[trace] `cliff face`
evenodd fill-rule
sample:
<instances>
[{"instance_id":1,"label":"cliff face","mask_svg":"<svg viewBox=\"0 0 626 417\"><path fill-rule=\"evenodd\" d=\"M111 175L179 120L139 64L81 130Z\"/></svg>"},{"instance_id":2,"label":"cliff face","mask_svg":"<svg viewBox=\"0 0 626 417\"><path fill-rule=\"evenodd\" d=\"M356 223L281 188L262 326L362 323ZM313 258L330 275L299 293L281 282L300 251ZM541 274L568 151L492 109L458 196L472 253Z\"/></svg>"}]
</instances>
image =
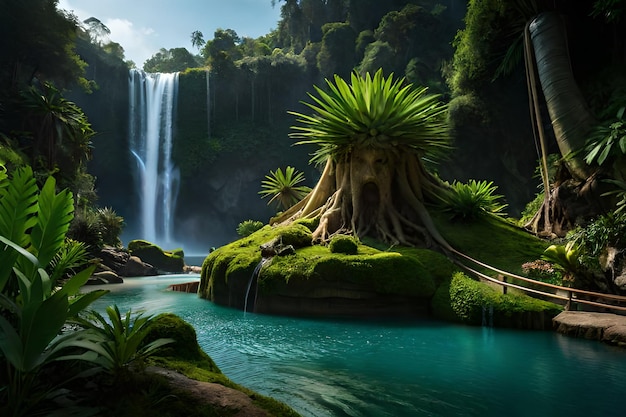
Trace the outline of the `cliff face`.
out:
<instances>
[{"instance_id":1,"label":"cliff face","mask_svg":"<svg viewBox=\"0 0 626 417\"><path fill-rule=\"evenodd\" d=\"M228 243L236 238L236 227L240 222L250 219L267 222L275 213L258 194L261 188L261 182L270 170L291 165L306 173L307 180L314 181L318 171L308 165L309 151L306 147L292 147L293 141L288 138L290 118L287 114L287 104L276 99L271 118L267 110L256 110L254 118L247 106L238 108L230 98L221 99L235 93L226 86L212 88L211 103L207 103L207 85L204 70L180 74L180 82L172 154L173 164L182 172L174 215L174 240L192 252L208 253L208 248ZM87 168L95 177L100 206L110 206L125 219L124 240L143 238L139 234L140 197L138 191L139 179L135 177L136 160L130 156L128 132L129 114L128 70L124 67L109 66L93 57L99 70L96 80L99 88L89 95L75 90L70 96L85 112L98 135L94 139L93 159ZM239 100L248 102L244 96Z\"/></svg>"}]
</instances>

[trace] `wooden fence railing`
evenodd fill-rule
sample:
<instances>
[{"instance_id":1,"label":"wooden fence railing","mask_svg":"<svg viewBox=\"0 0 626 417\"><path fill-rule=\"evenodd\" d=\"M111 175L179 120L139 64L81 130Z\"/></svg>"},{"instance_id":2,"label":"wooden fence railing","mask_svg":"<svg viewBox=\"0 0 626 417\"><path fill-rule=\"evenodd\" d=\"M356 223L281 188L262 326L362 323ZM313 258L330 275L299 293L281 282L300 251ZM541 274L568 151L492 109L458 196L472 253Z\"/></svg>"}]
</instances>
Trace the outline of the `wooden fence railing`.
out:
<instances>
[{"instance_id":1,"label":"wooden fence railing","mask_svg":"<svg viewBox=\"0 0 626 417\"><path fill-rule=\"evenodd\" d=\"M507 293L507 288L514 288L529 293L543 296L565 305L566 310L572 309L574 303L592 306L594 307L626 312L626 296L622 296L582 290L546 283L510 273L496 268L476 260L451 248L452 253L461 258L455 263L467 272L487 281L500 285L503 289L503 293ZM494 277L481 272L469 266L461 260L470 262L496 274Z\"/></svg>"}]
</instances>

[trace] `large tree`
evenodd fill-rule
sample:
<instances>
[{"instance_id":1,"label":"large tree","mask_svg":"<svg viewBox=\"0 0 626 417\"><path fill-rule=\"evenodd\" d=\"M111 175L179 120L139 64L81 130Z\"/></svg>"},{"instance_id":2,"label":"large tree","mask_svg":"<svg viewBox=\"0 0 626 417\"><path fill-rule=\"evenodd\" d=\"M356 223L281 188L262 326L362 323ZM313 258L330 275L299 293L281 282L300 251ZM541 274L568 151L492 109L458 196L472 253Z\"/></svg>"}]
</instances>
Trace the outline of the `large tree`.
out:
<instances>
[{"instance_id":1,"label":"large tree","mask_svg":"<svg viewBox=\"0 0 626 417\"><path fill-rule=\"evenodd\" d=\"M310 115L294 112L300 125L295 127L292 136L302 143L319 145L311 161L326 164L318 184L302 201L272 220L273 223L289 222L302 218L319 218L319 225L313 234L315 240L326 241L335 234L353 234L359 237L369 236L393 244L449 247L434 226L426 206L430 202L435 202L446 186L425 168L424 159L438 155L449 148L449 137L446 119L446 105L440 102L437 95L428 94L426 88L416 88L390 76L385 78L380 70L373 76L352 74L351 85L336 75L333 82L327 81L328 91L315 87L318 97L309 94L315 103L304 103L316 113Z\"/></svg>"},{"instance_id":2,"label":"large tree","mask_svg":"<svg viewBox=\"0 0 626 417\"><path fill-rule=\"evenodd\" d=\"M144 63L143 66L144 71L154 73L160 72L165 73L169 73L183 71L189 68L194 68L200 66L192 54L185 48L172 48L168 50L162 48Z\"/></svg>"},{"instance_id":3,"label":"large tree","mask_svg":"<svg viewBox=\"0 0 626 417\"><path fill-rule=\"evenodd\" d=\"M0 12L0 71L0 90L3 95L8 93L13 94L35 78L51 80L67 85L73 82L83 74L85 63L74 53L74 41L78 25L77 17L62 12L57 9L58 0L4 0Z\"/></svg>"},{"instance_id":4,"label":"large tree","mask_svg":"<svg viewBox=\"0 0 626 417\"><path fill-rule=\"evenodd\" d=\"M451 105L463 126L456 126L461 135L477 125L476 120L486 120L483 135L490 135L504 111L495 106L505 107L510 100L500 92L504 85L512 92L513 79L523 80L526 75L530 108L529 133L520 135L505 128L503 132L508 142L519 139L526 142L512 145L522 153L522 148L530 151L535 146L538 150L545 197L541 208L527 226L533 232L547 236L562 236L582 221L597 215L607 208L600 206L603 182L599 180L597 167L586 163L584 157L586 140L596 120L588 104L589 92L580 87L582 81L588 85L603 65L607 65L609 60L601 56L609 50L598 35L604 29L590 18L593 2L579 2L532 0L473 0L469 2L465 29L458 34L455 43L456 50L450 82L455 99ZM465 113L480 116L462 119L464 113L459 111L460 104L465 103ZM559 158L555 165L548 163L548 155ZM507 149L500 148L495 157L506 156ZM520 161L516 159L504 160L505 166ZM513 76L506 79L493 80L504 74Z\"/></svg>"}]
</instances>

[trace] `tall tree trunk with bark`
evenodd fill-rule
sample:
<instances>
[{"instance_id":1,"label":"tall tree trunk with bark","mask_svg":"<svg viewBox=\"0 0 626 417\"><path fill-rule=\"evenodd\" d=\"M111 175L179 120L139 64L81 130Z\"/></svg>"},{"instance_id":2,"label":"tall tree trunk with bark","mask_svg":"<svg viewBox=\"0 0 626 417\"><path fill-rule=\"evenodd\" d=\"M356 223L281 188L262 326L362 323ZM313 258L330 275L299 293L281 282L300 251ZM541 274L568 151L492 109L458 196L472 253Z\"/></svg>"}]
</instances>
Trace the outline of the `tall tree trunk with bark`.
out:
<instances>
[{"instance_id":1,"label":"tall tree trunk with bark","mask_svg":"<svg viewBox=\"0 0 626 417\"><path fill-rule=\"evenodd\" d=\"M587 135L595 121L575 80L570 61L566 30L562 17L555 12L546 12L538 15L526 27L525 44L531 116L538 139L541 143L542 161L542 175L544 179L545 197L543 205L526 227L538 234L563 236L582 215L594 212L598 209L594 194L597 187L594 170L586 164L580 152L584 147ZM539 102L541 97L545 98L545 103L559 150L563 159L563 171L555 183L550 186L547 180L546 139L541 116L541 106Z\"/></svg>"}]
</instances>

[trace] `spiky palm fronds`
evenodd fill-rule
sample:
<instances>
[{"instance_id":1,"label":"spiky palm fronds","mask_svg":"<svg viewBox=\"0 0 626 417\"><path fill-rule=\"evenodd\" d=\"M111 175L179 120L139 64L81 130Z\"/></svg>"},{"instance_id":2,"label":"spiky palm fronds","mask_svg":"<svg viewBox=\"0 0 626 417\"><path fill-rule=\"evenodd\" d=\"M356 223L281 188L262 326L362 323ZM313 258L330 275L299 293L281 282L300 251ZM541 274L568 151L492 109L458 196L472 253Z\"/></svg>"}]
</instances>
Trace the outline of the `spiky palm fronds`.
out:
<instances>
[{"instance_id":1,"label":"spiky palm fronds","mask_svg":"<svg viewBox=\"0 0 626 417\"><path fill-rule=\"evenodd\" d=\"M106 308L108 319L95 311L91 311L88 318L79 318L75 321L89 331L89 336L84 340L74 343L75 346L81 347L97 354L97 357L86 360L100 366L108 372L116 376L120 376L127 371L130 364L148 357L167 344L173 343L174 339L160 338L144 345L143 341L149 332L154 319L152 315L145 316L141 313L133 315L130 309L123 316L116 304Z\"/></svg>"},{"instance_id":2,"label":"spiky palm fronds","mask_svg":"<svg viewBox=\"0 0 626 417\"><path fill-rule=\"evenodd\" d=\"M266 175L266 179L262 181L262 190L258 193L264 198L269 196L273 197L269 200L268 205L275 201L280 208L286 209L292 206L298 202L312 190L307 186L298 186L304 179L304 173L296 171L294 167L287 166L284 172L279 168L275 171L270 171L270 175Z\"/></svg>"},{"instance_id":3,"label":"spiky palm fronds","mask_svg":"<svg viewBox=\"0 0 626 417\"><path fill-rule=\"evenodd\" d=\"M451 186L450 191L442 196L443 204L443 210L451 215L452 219L459 220L470 220L475 219L486 213L500 215L504 215L507 204L502 203L503 196L495 193L497 188L492 181L483 181L469 180L467 184L455 181Z\"/></svg>"},{"instance_id":4,"label":"spiky palm fronds","mask_svg":"<svg viewBox=\"0 0 626 417\"><path fill-rule=\"evenodd\" d=\"M327 79L328 93L317 86L314 87L319 97L309 94L314 103L303 103L315 112L314 116L291 111L301 125L291 127L296 131L291 133L290 137L301 140L297 144L314 144L320 147L313 155L312 162L321 163L331 157L336 158L349 152L355 147L391 148L401 146L422 156L435 156L450 148L448 124L446 122L447 106L439 101L439 95L427 94L427 87L413 88L412 84L405 84L404 79L393 80L393 74L386 78L380 69L373 77L368 74L363 78L356 72L351 75L351 85L335 74L334 83Z\"/></svg>"}]
</instances>

